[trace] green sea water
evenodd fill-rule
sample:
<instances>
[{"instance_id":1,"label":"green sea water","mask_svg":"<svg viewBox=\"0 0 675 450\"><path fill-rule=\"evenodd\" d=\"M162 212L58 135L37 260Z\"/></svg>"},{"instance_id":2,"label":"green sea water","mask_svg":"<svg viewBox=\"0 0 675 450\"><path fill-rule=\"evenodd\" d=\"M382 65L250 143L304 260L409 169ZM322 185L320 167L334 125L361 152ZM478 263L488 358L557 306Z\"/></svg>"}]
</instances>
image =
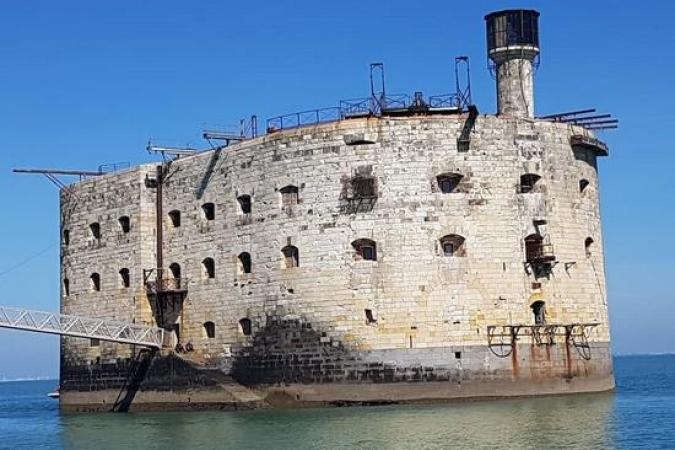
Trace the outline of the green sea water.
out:
<instances>
[{"instance_id":1,"label":"green sea water","mask_svg":"<svg viewBox=\"0 0 675 450\"><path fill-rule=\"evenodd\" d=\"M465 449L675 449L675 356L616 357L617 392L613 393L427 405L418 405L227 412L98 414L63 414L58 411L57 403L44 395L54 386L54 382L0 383L0 449L89 449L93 450L124 449L132 450L209 449Z\"/></svg>"}]
</instances>

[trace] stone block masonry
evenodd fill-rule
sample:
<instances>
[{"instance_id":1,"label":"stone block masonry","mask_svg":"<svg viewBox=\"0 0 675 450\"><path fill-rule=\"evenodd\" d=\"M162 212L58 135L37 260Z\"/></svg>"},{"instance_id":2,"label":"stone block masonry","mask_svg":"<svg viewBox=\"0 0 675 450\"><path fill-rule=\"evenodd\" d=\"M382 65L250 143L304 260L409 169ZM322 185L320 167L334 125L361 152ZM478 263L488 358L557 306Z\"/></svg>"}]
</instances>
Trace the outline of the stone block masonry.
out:
<instances>
[{"instance_id":1,"label":"stone block masonry","mask_svg":"<svg viewBox=\"0 0 675 450\"><path fill-rule=\"evenodd\" d=\"M160 299L147 289L148 270L157 270L156 165L145 165L78 183L61 195L62 232L68 231L68 243L62 243L62 312L163 326L174 331L179 355L157 355L158 361L176 357L205 377L159 362L145 384L141 380L134 406L184 407L190 392L212 392L214 384L236 393L213 405L284 403L403 401L601 390L613 388L598 190L597 155L589 148L572 148L570 136L590 133L582 128L527 118L479 116L468 149L456 147L465 116L441 116L355 119L273 133L226 148L201 153L167 164L163 190L163 264L166 278L180 278L188 288ZM96 408L124 386L139 350L122 345L62 338L62 404ZM489 347L488 325L533 324L543 321L549 324L597 323L586 336L590 359L559 335L548 345L522 334L515 343L515 355L501 358ZM109 382L93 381L90 373L103 373ZM533 186L523 187L523 175L530 174ZM129 230L122 230L121 217L129 217ZM100 224L100 237L93 235L91 224ZM180 211L179 226L168 216ZM95 287L92 274L99 274L101 286ZM122 269L128 269L129 283L124 282ZM251 391L242 402L242 389Z\"/></svg>"}]
</instances>

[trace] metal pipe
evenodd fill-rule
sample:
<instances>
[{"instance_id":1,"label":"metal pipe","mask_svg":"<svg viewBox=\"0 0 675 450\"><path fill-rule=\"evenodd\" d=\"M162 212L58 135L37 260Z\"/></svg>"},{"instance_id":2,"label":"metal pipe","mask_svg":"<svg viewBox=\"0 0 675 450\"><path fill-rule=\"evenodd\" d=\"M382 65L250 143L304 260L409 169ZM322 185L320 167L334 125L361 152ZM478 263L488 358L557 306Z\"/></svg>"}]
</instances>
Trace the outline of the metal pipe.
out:
<instances>
[{"instance_id":1,"label":"metal pipe","mask_svg":"<svg viewBox=\"0 0 675 450\"><path fill-rule=\"evenodd\" d=\"M38 174L61 175L86 176L98 176L104 173L100 171L96 172L92 171L63 170L54 169L13 169L13 173L27 173Z\"/></svg>"}]
</instances>

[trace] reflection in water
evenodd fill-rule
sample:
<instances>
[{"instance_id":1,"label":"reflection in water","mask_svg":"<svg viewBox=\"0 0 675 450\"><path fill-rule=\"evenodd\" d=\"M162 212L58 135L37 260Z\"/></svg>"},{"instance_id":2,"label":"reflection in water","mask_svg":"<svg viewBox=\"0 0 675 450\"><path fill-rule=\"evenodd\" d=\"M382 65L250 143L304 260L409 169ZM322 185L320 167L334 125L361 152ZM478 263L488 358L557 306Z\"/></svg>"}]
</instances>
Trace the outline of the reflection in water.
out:
<instances>
[{"instance_id":1,"label":"reflection in water","mask_svg":"<svg viewBox=\"0 0 675 450\"><path fill-rule=\"evenodd\" d=\"M614 449L613 413L615 398L613 394L570 396L447 404L341 408L324 408L297 410L265 410L241 412L102 414L62 414L62 440L65 448L102 450L125 448L130 450L143 449L355 449L492 449L497 448L520 449L556 449L561 448Z\"/></svg>"}]
</instances>

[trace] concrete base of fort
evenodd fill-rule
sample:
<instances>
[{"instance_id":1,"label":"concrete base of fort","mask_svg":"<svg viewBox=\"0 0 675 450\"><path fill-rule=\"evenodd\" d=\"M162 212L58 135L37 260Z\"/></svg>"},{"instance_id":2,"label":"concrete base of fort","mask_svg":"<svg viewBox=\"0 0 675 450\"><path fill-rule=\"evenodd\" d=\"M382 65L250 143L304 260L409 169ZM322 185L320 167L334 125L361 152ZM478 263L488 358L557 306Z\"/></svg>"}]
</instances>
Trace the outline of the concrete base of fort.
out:
<instances>
[{"instance_id":1,"label":"concrete base of fort","mask_svg":"<svg viewBox=\"0 0 675 450\"><path fill-rule=\"evenodd\" d=\"M303 373L278 363L281 371L250 365L236 370L231 367L202 367L175 355L153 355L148 359L147 368L139 373L138 367L62 367L61 408L67 411L123 411L224 409L229 410L269 407L301 407L327 405L339 406L448 401L599 392L611 391L614 387L611 355L608 343L592 343L588 352L579 352L572 346L546 346L522 344L506 357L497 356L486 346L464 347L460 357L454 347L422 349L398 349L361 352L338 368L333 360L329 368L314 365ZM443 364L439 355L448 355L448 364Z\"/></svg>"}]
</instances>

